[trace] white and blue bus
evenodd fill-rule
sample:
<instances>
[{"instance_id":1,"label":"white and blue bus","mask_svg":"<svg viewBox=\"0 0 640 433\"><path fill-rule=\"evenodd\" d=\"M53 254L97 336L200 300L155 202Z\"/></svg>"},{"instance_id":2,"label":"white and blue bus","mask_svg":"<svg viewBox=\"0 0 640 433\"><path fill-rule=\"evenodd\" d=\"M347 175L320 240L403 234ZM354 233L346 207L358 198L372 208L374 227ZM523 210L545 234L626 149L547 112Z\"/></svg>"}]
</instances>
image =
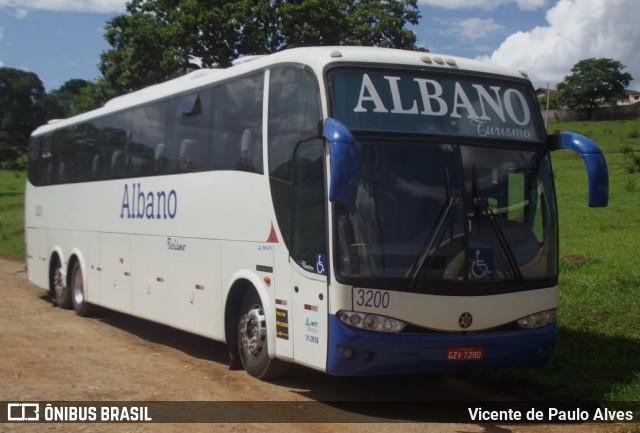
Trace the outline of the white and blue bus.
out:
<instances>
[{"instance_id":1,"label":"white and blue bus","mask_svg":"<svg viewBox=\"0 0 640 433\"><path fill-rule=\"evenodd\" d=\"M226 69L200 71L111 100L100 109L39 127L32 135L25 209L28 276L36 285L49 290L56 305L86 315L99 306L151 320L227 343L232 364L263 380L281 375L292 362L337 375L357 375L542 366L550 360L555 344L558 288L558 219L550 152L565 147L581 153L589 174L589 205L606 206L608 185L606 163L598 147L587 138L568 132L547 136L531 83L524 74L470 60L427 53L360 47L323 47L294 49L246 60Z\"/></svg>"}]
</instances>

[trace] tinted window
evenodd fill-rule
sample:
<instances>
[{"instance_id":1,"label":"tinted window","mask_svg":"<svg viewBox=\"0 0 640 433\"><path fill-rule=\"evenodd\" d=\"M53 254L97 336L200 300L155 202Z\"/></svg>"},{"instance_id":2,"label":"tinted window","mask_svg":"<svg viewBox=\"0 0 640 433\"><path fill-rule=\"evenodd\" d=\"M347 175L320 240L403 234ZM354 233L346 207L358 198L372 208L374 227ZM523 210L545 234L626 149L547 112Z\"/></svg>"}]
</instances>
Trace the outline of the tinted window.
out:
<instances>
[{"instance_id":1,"label":"tinted window","mask_svg":"<svg viewBox=\"0 0 640 433\"><path fill-rule=\"evenodd\" d=\"M180 173L207 170L210 137L211 119L211 91L201 91L201 92L184 95L172 101L170 109L172 116L170 138L166 154L169 173Z\"/></svg>"},{"instance_id":2,"label":"tinted window","mask_svg":"<svg viewBox=\"0 0 640 433\"><path fill-rule=\"evenodd\" d=\"M76 159L76 172L75 181L80 182L92 180L94 177L94 160L97 163L99 156L99 129L94 123L88 122L77 126L75 135Z\"/></svg>"},{"instance_id":3,"label":"tinted window","mask_svg":"<svg viewBox=\"0 0 640 433\"><path fill-rule=\"evenodd\" d=\"M113 114L80 124L58 129L50 133L31 138L29 154L29 178L34 185L43 185L191 172L207 170L240 170L263 174L263 114L264 72L259 72L191 93Z\"/></svg>"},{"instance_id":4,"label":"tinted window","mask_svg":"<svg viewBox=\"0 0 640 433\"><path fill-rule=\"evenodd\" d=\"M263 173L262 131L263 133L262 121L264 85L264 73L261 72L216 86L213 90L212 135L211 151L209 161L212 169L235 170Z\"/></svg>"},{"instance_id":5,"label":"tinted window","mask_svg":"<svg viewBox=\"0 0 640 433\"><path fill-rule=\"evenodd\" d=\"M158 103L135 109L132 112L132 127L131 142L129 147L130 151L131 165L132 176L145 176L164 173L166 166L166 148L165 127L167 120L168 101Z\"/></svg>"},{"instance_id":6,"label":"tinted window","mask_svg":"<svg viewBox=\"0 0 640 433\"><path fill-rule=\"evenodd\" d=\"M295 154L294 173L294 200L292 248L291 253L292 258L303 268L308 271L321 274L326 274L326 220L324 182L324 150L322 141L318 140L304 142L298 147Z\"/></svg>"},{"instance_id":7,"label":"tinted window","mask_svg":"<svg viewBox=\"0 0 640 433\"><path fill-rule=\"evenodd\" d=\"M269 96L269 168L271 192L277 218L285 243L289 244L291 201L291 190L292 160L295 147L302 140L314 137L317 133L318 123L321 119L319 91L315 76L301 67L287 67L271 69Z\"/></svg>"},{"instance_id":8,"label":"tinted window","mask_svg":"<svg viewBox=\"0 0 640 433\"><path fill-rule=\"evenodd\" d=\"M131 172L131 150L129 140L130 136L131 118L130 112L120 112L103 119L101 126L100 142L101 152L104 156L103 168L107 169L107 178L122 178L129 177Z\"/></svg>"}]
</instances>

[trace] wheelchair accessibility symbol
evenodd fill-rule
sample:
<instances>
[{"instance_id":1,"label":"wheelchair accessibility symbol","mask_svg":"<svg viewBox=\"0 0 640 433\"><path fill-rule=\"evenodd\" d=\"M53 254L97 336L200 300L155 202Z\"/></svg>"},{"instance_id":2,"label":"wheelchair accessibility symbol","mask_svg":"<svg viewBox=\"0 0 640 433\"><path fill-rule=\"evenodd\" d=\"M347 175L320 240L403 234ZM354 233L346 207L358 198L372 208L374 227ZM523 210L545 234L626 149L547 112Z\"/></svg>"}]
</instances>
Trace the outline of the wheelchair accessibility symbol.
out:
<instances>
[{"instance_id":1,"label":"wheelchair accessibility symbol","mask_svg":"<svg viewBox=\"0 0 640 433\"><path fill-rule=\"evenodd\" d=\"M474 249L473 261L471 263L470 270L473 278L480 279L490 278L493 272L493 250L486 248L481 248L479 249Z\"/></svg>"},{"instance_id":2,"label":"wheelchair accessibility symbol","mask_svg":"<svg viewBox=\"0 0 640 433\"><path fill-rule=\"evenodd\" d=\"M316 256L316 271L317 273L322 275L326 275L326 254L321 253L317 253Z\"/></svg>"}]
</instances>

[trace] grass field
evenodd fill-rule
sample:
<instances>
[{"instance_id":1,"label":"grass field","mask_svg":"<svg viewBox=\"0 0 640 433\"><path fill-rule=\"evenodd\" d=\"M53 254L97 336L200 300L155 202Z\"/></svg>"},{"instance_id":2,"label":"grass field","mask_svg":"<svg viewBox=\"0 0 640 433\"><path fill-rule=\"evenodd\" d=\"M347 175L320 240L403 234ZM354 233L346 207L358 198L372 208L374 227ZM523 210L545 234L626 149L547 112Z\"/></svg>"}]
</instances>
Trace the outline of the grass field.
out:
<instances>
[{"instance_id":1,"label":"grass field","mask_svg":"<svg viewBox=\"0 0 640 433\"><path fill-rule=\"evenodd\" d=\"M586 171L579 156L571 151L558 151L552 154L560 219L560 294L558 315L559 335L553 361L544 369L502 372L481 373L482 377L492 382L517 384L517 388L526 390L533 398L569 399L599 401L640 401L640 133L640 120L628 121L578 122L552 123L548 125L548 132L567 130L587 135L599 144L605 154L609 170L610 192L608 208L588 208Z\"/></svg>"},{"instance_id":2,"label":"grass field","mask_svg":"<svg viewBox=\"0 0 640 433\"><path fill-rule=\"evenodd\" d=\"M479 379L512 389L528 398L606 401L640 401L640 132L640 120L628 121L578 122L549 124L548 131L570 130L589 136L601 146L607 159L610 177L610 199L608 208L587 208L586 173L580 157L569 151L557 151L553 155L560 219L560 246L561 266L559 311L559 336L553 361L545 369L473 373ZM0 171L0 255L22 259L24 255L23 236L23 204L24 175Z\"/></svg>"},{"instance_id":3,"label":"grass field","mask_svg":"<svg viewBox=\"0 0 640 433\"><path fill-rule=\"evenodd\" d=\"M25 174L21 172L15 172L0 170L0 256L22 259L24 258L24 218L23 209L25 182Z\"/></svg>"}]
</instances>

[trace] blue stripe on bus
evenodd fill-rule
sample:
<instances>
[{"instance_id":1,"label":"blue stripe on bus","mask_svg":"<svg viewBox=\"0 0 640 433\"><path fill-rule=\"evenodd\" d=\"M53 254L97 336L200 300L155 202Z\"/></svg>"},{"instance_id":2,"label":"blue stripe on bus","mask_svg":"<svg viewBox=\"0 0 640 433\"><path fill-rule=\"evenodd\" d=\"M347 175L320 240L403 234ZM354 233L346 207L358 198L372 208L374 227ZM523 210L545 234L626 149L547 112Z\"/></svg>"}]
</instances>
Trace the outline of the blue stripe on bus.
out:
<instances>
[{"instance_id":1,"label":"blue stripe on bus","mask_svg":"<svg viewBox=\"0 0 640 433\"><path fill-rule=\"evenodd\" d=\"M470 370L482 368L530 368L543 366L550 361L558 327L554 324L539 329L505 332L493 332L464 334L399 334L362 330L345 325L335 315L329 315L329 342L327 366L327 373L337 375L362 375L419 373ZM483 347L483 360L455 361L447 361L447 347L478 347Z\"/></svg>"}]
</instances>

